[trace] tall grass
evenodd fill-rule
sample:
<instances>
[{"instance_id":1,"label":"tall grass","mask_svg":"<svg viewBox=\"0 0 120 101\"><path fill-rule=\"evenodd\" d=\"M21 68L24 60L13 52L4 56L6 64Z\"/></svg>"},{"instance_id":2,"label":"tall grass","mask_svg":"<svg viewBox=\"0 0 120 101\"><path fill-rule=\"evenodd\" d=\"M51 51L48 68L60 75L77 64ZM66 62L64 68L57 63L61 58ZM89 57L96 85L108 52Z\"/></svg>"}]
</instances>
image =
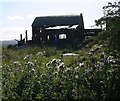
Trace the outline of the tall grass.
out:
<instances>
[{"instance_id":1,"label":"tall grass","mask_svg":"<svg viewBox=\"0 0 120 101\"><path fill-rule=\"evenodd\" d=\"M76 51L66 50L58 50L55 48L48 48L30 47L30 48L19 50L3 49L3 73L2 86L3 84L2 93L2 99L5 100L11 100L9 101L17 100L21 100L19 101L26 100L68 100L97 101L111 101L116 100L120 98L120 85L119 87L120 79L120 68L118 64L116 64L116 67L107 61L105 56L101 58L104 61L101 61L100 53L95 54L91 55L92 56L88 55L87 56L88 50L80 50ZM78 58L75 56L63 57L62 54L67 52L74 52L79 54ZM82 66L79 64L83 64Z\"/></svg>"}]
</instances>

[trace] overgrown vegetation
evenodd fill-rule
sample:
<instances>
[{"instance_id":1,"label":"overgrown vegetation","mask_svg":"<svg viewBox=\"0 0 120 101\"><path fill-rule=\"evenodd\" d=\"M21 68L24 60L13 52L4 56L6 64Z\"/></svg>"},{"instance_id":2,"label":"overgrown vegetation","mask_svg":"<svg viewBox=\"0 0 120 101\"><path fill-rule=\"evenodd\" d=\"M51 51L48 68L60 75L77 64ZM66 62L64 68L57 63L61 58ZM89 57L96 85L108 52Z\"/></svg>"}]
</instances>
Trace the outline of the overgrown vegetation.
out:
<instances>
[{"instance_id":1,"label":"overgrown vegetation","mask_svg":"<svg viewBox=\"0 0 120 101\"><path fill-rule=\"evenodd\" d=\"M42 49L38 47L36 48L32 48L21 50L19 50L3 49L3 81L2 79L3 87L3 99L6 100L54 100L52 99L59 100L71 100L69 99L78 100L86 100L84 101L93 100L112 100L120 98L119 94L120 88L119 84L120 80L120 69L118 63L117 64L118 59L103 52L108 51L106 50L108 49L101 45L96 44L90 49L85 50L73 51L71 51L75 53L80 55L78 56L62 56L61 54L65 53L68 50L57 50L55 53L52 48ZM93 52L90 55L89 52ZM51 54L53 55L48 55Z\"/></svg>"},{"instance_id":2,"label":"overgrown vegetation","mask_svg":"<svg viewBox=\"0 0 120 101\"><path fill-rule=\"evenodd\" d=\"M108 5L104 6L103 8L104 12L104 16L100 18L101 19L95 21L96 23L96 25L105 26L105 30L104 28L105 31L102 32L100 38L102 37L102 41L105 41L106 43L113 52L115 50L120 53L120 40L119 42L120 36L120 1L118 2L110 3L109 1Z\"/></svg>"},{"instance_id":3,"label":"overgrown vegetation","mask_svg":"<svg viewBox=\"0 0 120 101\"><path fill-rule=\"evenodd\" d=\"M31 47L24 49L11 49L3 48L3 53L2 57L3 61L2 72L2 100L14 101L19 100L17 101L32 100L30 101L37 100L63 100L94 101L118 101L120 98L120 62L119 37L119 31L120 27L118 23L119 23L120 19L116 21L116 15L111 17L109 12L113 10L114 7L117 7L116 12L118 11L118 18L120 17L119 13L120 9L119 7L120 2L116 3L110 3L104 7L105 11L110 7L110 10L106 13L105 18L110 17L106 20L113 25L108 27L97 36L91 43L86 45L83 49L79 50L70 50L66 49L62 50L59 50L55 48L49 48ZM107 19L100 19L96 21L98 25L103 23L100 22ZM66 53L75 53L74 55L68 56L62 55ZM115 19L114 21L110 18Z\"/></svg>"}]
</instances>

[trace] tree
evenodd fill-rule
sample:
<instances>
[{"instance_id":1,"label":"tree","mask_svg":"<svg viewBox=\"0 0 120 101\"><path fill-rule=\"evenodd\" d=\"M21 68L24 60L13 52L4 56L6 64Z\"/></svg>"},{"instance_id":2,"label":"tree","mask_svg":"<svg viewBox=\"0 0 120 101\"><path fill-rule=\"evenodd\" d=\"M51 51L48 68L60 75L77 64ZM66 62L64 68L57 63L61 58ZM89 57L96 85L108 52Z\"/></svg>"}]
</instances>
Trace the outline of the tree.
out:
<instances>
[{"instance_id":1,"label":"tree","mask_svg":"<svg viewBox=\"0 0 120 101\"><path fill-rule=\"evenodd\" d=\"M105 30L103 33L103 35L107 36L106 38L106 42L112 51L115 50L119 52L120 54L120 1L116 2L113 3L109 2L108 3L107 5L103 7L104 15L104 16L97 20L95 20L96 25L99 26L105 26L104 30ZM108 35L105 35L106 34Z\"/></svg>"},{"instance_id":2,"label":"tree","mask_svg":"<svg viewBox=\"0 0 120 101\"><path fill-rule=\"evenodd\" d=\"M120 29L120 23L119 25L120 19L120 1L118 2L111 3L109 2L107 3L109 4L103 7L104 15L104 16L97 20L95 20L95 22L97 26L101 26L106 25L105 28L106 29L111 29L113 27L114 28L118 28L118 25Z\"/></svg>"}]
</instances>

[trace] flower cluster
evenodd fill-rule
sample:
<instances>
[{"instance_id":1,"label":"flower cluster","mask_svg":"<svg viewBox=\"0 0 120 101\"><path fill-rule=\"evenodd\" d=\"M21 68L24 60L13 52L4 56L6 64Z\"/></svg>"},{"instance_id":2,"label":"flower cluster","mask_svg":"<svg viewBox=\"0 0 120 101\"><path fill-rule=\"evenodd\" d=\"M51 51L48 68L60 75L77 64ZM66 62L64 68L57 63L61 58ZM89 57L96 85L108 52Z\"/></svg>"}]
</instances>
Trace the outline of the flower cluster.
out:
<instances>
[{"instance_id":1,"label":"flower cluster","mask_svg":"<svg viewBox=\"0 0 120 101\"><path fill-rule=\"evenodd\" d=\"M32 101L41 100L81 100L85 101L94 100L107 101L114 98L118 97L120 89L119 83L120 77L120 68L119 62L120 64L120 59L116 58L112 55L108 56L103 52L96 56L95 54L91 55L86 54L88 51L85 52L80 55L79 55L79 51L74 53L78 53L78 54L68 53L70 54L67 53L61 56L59 55L65 53L63 52L59 52L59 54L57 54L51 55L51 51L48 51L49 55L46 55L47 53L43 51L37 52L36 53L33 49L31 53L30 51L25 54L21 54L21 52L16 52L17 55L12 59L14 60L10 60L7 58L4 59L3 62L4 63L2 67L0 66L0 70L2 68L2 82L2 86L3 100L7 100L14 101L18 100L22 101L27 100L34 100ZM92 50L90 51L95 53L97 53L96 47L95 48L96 51ZM102 47L100 45L99 49ZM84 57L83 54L85 54L86 55Z\"/></svg>"}]
</instances>

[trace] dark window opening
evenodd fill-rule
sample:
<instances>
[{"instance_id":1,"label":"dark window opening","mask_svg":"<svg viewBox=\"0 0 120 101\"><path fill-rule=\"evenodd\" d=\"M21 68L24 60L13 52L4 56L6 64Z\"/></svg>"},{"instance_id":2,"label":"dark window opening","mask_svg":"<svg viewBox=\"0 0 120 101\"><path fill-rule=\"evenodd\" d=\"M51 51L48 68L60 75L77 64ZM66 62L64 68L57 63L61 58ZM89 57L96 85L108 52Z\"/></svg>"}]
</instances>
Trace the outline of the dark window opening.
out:
<instances>
[{"instance_id":1,"label":"dark window opening","mask_svg":"<svg viewBox=\"0 0 120 101\"><path fill-rule=\"evenodd\" d=\"M95 32L87 32L87 34L95 34Z\"/></svg>"},{"instance_id":2,"label":"dark window opening","mask_svg":"<svg viewBox=\"0 0 120 101\"><path fill-rule=\"evenodd\" d=\"M40 37L40 41L42 41L42 37Z\"/></svg>"},{"instance_id":3,"label":"dark window opening","mask_svg":"<svg viewBox=\"0 0 120 101\"><path fill-rule=\"evenodd\" d=\"M40 33L42 33L42 29L40 27Z\"/></svg>"}]
</instances>

